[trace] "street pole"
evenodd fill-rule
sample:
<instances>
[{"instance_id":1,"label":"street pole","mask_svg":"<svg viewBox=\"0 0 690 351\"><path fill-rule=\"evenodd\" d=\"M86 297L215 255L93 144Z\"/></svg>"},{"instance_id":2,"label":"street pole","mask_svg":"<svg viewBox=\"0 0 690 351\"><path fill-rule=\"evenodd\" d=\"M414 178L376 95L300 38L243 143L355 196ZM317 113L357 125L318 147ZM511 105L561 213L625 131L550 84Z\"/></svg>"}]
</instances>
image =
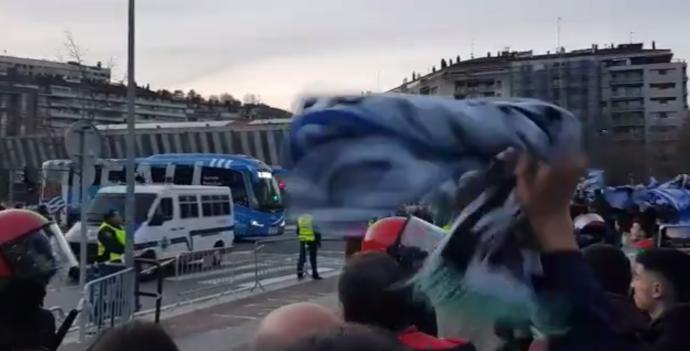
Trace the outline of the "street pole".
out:
<instances>
[{"instance_id":1,"label":"street pole","mask_svg":"<svg viewBox=\"0 0 690 351\"><path fill-rule=\"evenodd\" d=\"M133 250L135 225L134 221L135 215L134 187L135 185L134 172L135 140L134 142L135 104L135 98L136 90L134 62L135 38L135 20L134 16L135 0L128 0L128 72L127 99L127 121L126 148L126 195L125 214L126 228L125 261L127 267L134 267L134 259Z\"/></svg>"},{"instance_id":2,"label":"street pole","mask_svg":"<svg viewBox=\"0 0 690 351\"><path fill-rule=\"evenodd\" d=\"M87 169L86 140L85 131L81 130L79 133L79 147L80 169L80 227L80 263L79 286L82 292L86 282L87 250L88 252L87 239L88 232L87 213L87 183L85 180Z\"/></svg>"}]
</instances>

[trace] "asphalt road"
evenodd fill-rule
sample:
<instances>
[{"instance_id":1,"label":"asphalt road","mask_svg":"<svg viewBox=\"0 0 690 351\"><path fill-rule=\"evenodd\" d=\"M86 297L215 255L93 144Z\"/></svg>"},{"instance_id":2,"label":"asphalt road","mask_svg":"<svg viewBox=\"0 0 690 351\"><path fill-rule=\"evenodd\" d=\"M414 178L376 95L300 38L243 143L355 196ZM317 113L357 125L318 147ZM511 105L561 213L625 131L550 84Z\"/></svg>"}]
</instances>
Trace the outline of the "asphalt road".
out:
<instances>
[{"instance_id":1,"label":"asphalt road","mask_svg":"<svg viewBox=\"0 0 690 351\"><path fill-rule=\"evenodd\" d=\"M198 262L182 266L176 274L174 267L167 268L163 285L163 307L170 307L193 303L197 300L213 296L230 294L258 287L257 281L264 285L296 279L296 265L298 253L294 230L279 236L257 242L253 240L238 241L234 245L231 252L224 255L221 266L208 265ZM54 278L49 287L45 303L46 308L59 307L66 312L77 306L82 295L77 285L66 278L62 273ZM344 242L340 240L324 240L320 250L318 262L319 271L323 273L341 269L344 259ZM148 310L155 307L154 299L141 297L142 310ZM156 281L141 282L140 290L154 292L156 288ZM257 249L258 255L254 256Z\"/></svg>"}]
</instances>

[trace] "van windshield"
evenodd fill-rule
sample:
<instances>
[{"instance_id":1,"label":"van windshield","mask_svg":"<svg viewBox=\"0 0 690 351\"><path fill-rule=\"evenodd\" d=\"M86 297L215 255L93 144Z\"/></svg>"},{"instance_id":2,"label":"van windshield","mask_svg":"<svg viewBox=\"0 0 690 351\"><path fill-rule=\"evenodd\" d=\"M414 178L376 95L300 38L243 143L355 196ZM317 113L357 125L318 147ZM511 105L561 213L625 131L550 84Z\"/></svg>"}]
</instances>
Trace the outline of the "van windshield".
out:
<instances>
[{"instance_id":1,"label":"van windshield","mask_svg":"<svg viewBox=\"0 0 690 351\"><path fill-rule=\"evenodd\" d=\"M124 218L125 212L125 206L126 198L125 194L111 194L99 193L93 200L87 213L87 223L96 225L102 222L105 214L112 210L118 211ZM148 213L151 206L156 197L156 194L135 194L135 209L134 220L136 224L144 223L147 219Z\"/></svg>"}]
</instances>

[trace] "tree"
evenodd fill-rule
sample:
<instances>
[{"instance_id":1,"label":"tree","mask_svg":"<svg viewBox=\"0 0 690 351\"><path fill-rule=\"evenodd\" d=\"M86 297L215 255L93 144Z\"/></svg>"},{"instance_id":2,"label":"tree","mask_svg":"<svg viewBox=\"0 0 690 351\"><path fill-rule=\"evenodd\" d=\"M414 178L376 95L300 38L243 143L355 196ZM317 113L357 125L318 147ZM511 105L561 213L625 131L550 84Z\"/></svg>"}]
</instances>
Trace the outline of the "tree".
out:
<instances>
[{"instance_id":1,"label":"tree","mask_svg":"<svg viewBox=\"0 0 690 351\"><path fill-rule=\"evenodd\" d=\"M227 93L222 93L219 98L220 102L225 104L229 104L234 102L237 101L231 94Z\"/></svg>"},{"instance_id":2,"label":"tree","mask_svg":"<svg viewBox=\"0 0 690 351\"><path fill-rule=\"evenodd\" d=\"M448 68L447 67L447 63L445 59L442 59L440 63L441 70L442 69Z\"/></svg>"},{"instance_id":3,"label":"tree","mask_svg":"<svg viewBox=\"0 0 690 351\"><path fill-rule=\"evenodd\" d=\"M220 102L220 99L218 95L209 95L208 99L209 103L214 103L216 104Z\"/></svg>"},{"instance_id":4,"label":"tree","mask_svg":"<svg viewBox=\"0 0 690 351\"><path fill-rule=\"evenodd\" d=\"M243 101L245 105L257 105L261 104L260 96L259 96L255 94L246 94L244 97Z\"/></svg>"}]
</instances>

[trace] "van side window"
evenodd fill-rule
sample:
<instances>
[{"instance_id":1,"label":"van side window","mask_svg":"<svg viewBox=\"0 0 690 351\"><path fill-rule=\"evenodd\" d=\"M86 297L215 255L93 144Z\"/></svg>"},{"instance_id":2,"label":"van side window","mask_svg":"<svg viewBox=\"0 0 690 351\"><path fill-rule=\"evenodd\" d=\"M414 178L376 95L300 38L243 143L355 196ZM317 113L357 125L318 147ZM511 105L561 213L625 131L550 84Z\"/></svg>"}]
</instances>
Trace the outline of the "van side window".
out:
<instances>
[{"instance_id":1,"label":"van side window","mask_svg":"<svg viewBox=\"0 0 690 351\"><path fill-rule=\"evenodd\" d=\"M179 202L180 218L195 218L199 216L198 203L197 196L179 196Z\"/></svg>"},{"instance_id":2,"label":"van side window","mask_svg":"<svg viewBox=\"0 0 690 351\"><path fill-rule=\"evenodd\" d=\"M163 219L168 220L173 218L173 202L172 198L163 198L160 202L158 209L158 215L160 215Z\"/></svg>"},{"instance_id":3,"label":"van side window","mask_svg":"<svg viewBox=\"0 0 690 351\"><path fill-rule=\"evenodd\" d=\"M201 197L202 207L202 214L204 217L217 216L230 215L231 213L230 200L229 196L225 195L205 195Z\"/></svg>"},{"instance_id":4,"label":"van side window","mask_svg":"<svg viewBox=\"0 0 690 351\"><path fill-rule=\"evenodd\" d=\"M189 165L176 165L174 171L174 176L173 183L181 185L191 185L193 180L194 167Z\"/></svg>"},{"instance_id":5,"label":"van side window","mask_svg":"<svg viewBox=\"0 0 690 351\"><path fill-rule=\"evenodd\" d=\"M201 185L227 186L231 188L233 199L236 203L248 206L249 202L247 195L244 179L241 172L229 169L213 167L208 167L204 166L201 171Z\"/></svg>"}]
</instances>

